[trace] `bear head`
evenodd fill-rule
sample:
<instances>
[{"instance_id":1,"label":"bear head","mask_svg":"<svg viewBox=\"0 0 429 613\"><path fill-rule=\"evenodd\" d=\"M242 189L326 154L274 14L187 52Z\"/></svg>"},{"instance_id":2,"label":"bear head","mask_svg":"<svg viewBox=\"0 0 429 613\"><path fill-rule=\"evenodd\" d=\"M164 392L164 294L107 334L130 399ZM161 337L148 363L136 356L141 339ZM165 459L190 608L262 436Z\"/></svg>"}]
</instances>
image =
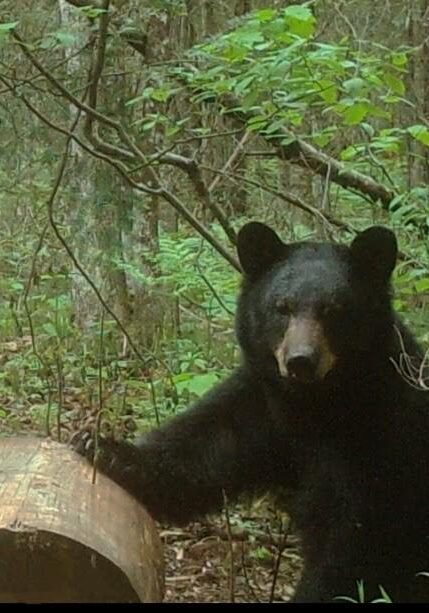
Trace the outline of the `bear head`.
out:
<instances>
[{"instance_id":1,"label":"bear head","mask_svg":"<svg viewBox=\"0 0 429 613\"><path fill-rule=\"evenodd\" d=\"M391 304L390 279L397 257L397 243L394 234L385 227L374 226L357 235L350 246L312 242L284 243L272 229L258 222L252 222L242 227L237 238L237 250L244 277L237 310L236 323L237 336L246 361L259 373L289 383L309 385L328 381L345 366L368 367L374 359L382 359L388 351L394 320Z\"/></svg>"}]
</instances>

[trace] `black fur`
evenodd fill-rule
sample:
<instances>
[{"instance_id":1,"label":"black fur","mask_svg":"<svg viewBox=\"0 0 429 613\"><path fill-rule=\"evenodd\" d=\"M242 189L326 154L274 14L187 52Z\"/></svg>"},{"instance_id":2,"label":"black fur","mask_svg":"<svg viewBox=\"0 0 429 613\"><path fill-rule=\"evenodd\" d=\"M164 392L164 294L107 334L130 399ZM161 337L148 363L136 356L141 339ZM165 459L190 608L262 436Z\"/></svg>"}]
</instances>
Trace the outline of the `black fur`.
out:
<instances>
[{"instance_id":1,"label":"black fur","mask_svg":"<svg viewBox=\"0 0 429 613\"><path fill-rule=\"evenodd\" d=\"M223 489L230 501L245 493L272 492L290 514L303 538L304 571L294 601L329 602L337 596L356 596L356 582L363 579L367 599L378 597L381 584L395 601L429 600L429 579L415 575L429 569L429 394L412 388L397 371L403 346L416 362L423 356L413 336L392 311L389 279L396 257L396 242L391 231L375 227L361 234L350 247L313 243L283 244L272 231L261 224L249 224L239 235L238 244L244 279L237 310L237 335L243 354L242 366L188 410L134 445L102 440L99 467L140 500L156 518L181 524L223 508ZM295 316L321 325L324 347L316 347L318 357L327 346L337 360L325 377L306 383L281 375L274 353ZM91 455L83 435L74 443L78 452Z\"/></svg>"}]
</instances>

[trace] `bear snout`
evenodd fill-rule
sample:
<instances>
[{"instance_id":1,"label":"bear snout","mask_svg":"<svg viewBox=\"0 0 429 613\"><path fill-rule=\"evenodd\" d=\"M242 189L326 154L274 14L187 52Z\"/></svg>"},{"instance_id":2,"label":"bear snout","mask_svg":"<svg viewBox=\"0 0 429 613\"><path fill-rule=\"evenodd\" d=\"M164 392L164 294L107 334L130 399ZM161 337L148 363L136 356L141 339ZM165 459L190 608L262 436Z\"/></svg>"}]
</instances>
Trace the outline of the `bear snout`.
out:
<instances>
[{"instance_id":1,"label":"bear snout","mask_svg":"<svg viewBox=\"0 0 429 613\"><path fill-rule=\"evenodd\" d=\"M331 350L320 323L311 317L298 316L290 318L289 324L284 336L274 352L281 377L287 378L302 383L309 383L321 380L331 371L335 364L336 357Z\"/></svg>"}]
</instances>

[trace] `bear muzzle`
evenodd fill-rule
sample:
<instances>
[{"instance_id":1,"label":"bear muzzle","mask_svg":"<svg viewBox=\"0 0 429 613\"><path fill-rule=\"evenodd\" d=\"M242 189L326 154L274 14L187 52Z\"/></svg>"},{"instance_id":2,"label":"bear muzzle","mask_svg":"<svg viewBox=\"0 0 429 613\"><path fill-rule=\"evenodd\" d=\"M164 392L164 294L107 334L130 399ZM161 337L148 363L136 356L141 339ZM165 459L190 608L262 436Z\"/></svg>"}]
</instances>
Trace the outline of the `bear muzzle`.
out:
<instances>
[{"instance_id":1,"label":"bear muzzle","mask_svg":"<svg viewBox=\"0 0 429 613\"><path fill-rule=\"evenodd\" d=\"M336 362L336 357L331 350L320 323L312 317L291 317L285 335L274 352L281 377L287 378L297 382L307 384L322 380L332 369Z\"/></svg>"}]
</instances>

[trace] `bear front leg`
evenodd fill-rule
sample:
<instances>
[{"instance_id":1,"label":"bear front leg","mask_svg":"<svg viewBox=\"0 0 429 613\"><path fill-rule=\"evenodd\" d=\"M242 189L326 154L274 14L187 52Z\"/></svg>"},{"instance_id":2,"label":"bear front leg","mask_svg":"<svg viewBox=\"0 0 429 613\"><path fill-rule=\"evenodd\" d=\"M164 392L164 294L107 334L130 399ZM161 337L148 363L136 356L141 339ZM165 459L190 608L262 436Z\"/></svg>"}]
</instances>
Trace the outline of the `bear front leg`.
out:
<instances>
[{"instance_id":1,"label":"bear front leg","mask_svg":"<svg viewBox=\"0 0 429 613\"><path fill-rule=\"evenodd\" d=\"M165 425L153 431L134 445L100 438L97 467L143 503L156 519L182 524L211 512L221 511L224 500L224 491L229 500L235 500L240 493L267 490L278 475L278 467L274 465L275 452L273 444L272 426L266 408L265 398L260 384L243 370L239 369L208 393L190 409L168 421ZM81 434L72 443L77 452L91 459L95 451L86 436Z\"/></svg>"}]
</instances>

